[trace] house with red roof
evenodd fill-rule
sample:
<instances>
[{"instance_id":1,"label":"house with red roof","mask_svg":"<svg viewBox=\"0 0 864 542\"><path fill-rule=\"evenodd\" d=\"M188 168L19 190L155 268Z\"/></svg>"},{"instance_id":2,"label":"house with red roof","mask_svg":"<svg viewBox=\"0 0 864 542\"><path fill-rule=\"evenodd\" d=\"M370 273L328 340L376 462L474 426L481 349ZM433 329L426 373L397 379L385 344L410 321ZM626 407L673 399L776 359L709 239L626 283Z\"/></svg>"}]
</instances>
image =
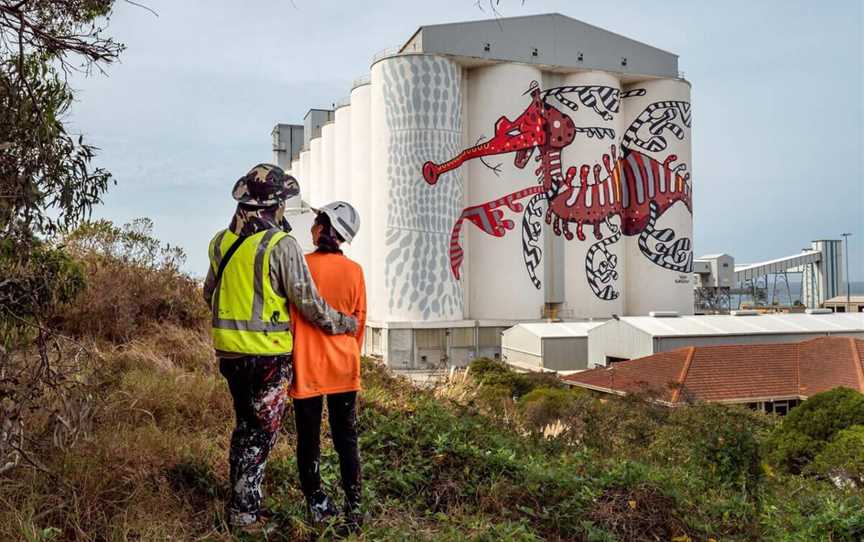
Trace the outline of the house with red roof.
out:
<instances>
[{"instance_id":1,"label":"house with red roof","mask_svg":"<svg viewBox=\"0 0 864 542\"><path fill-rule=\"evenodd\" d=\"M800 342L757 344L692 346L620 362L562 377L566 384L600 392L620 395L643 393L663 404L675 406L701 401L744 404L752 408L783 415L809 396L838 387L846 387L864 393L864 341L848 337L826 336Z\"/></svg>"}]
</instances>

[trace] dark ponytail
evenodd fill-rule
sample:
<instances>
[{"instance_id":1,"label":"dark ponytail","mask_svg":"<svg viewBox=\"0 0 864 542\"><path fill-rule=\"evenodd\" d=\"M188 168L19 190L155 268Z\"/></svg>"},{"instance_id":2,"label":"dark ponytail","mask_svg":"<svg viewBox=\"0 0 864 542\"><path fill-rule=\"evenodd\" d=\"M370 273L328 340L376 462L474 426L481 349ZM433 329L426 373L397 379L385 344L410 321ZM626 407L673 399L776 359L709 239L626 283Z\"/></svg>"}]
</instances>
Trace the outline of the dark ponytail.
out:
<instances>
[{"instance_id":1,"label":"dark ponytail","mask_svg":"<svg viewBox=\"0 0 864 542\"><path fill-rule=\"evenodd\" d=\"M341 242L344 242L343 238L332 228L329 217L324 213L318 213L315 220L315 224L320 225L322 229L318 239L318 244L316 252L325 253L332 253L343 254L339 246Z\"/></svg>"}]
</instances>

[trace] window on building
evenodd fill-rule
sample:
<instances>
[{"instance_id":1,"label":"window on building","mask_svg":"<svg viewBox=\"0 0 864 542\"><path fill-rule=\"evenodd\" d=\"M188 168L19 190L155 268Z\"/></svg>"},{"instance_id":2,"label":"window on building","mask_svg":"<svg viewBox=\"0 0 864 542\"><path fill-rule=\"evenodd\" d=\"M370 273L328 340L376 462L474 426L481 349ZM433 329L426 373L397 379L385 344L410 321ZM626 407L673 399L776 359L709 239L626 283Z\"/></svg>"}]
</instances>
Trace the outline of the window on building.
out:
<instances>
[{"instance_id":1,"label":"window on building","mask_svg":"<svg viewBox=\"0 0 864 542\"><path fill-rule=\"evenodd\" d=\"M845 306L837 306L834 308L834 312L842 313L847 311Z\"/></svg>"},{"instance_id":2,"label":"window on building","mask_svg":"<svg viewBox=\"0 0 864 542\"><path fill-rule=\"evenodd\" d=\"M450 330L450 343L452 347L461 348L473 348L475 344L475 328L470 327L468 328L454 328Z\"/></svg>"},{"instance_id":3,"label":"window on building","mask_svg":"<svg viewBox=\"0 0 864 542\"><path fill-rule=\"evenodd\" d=\"M609 365L613 363L619 362L622 361L626 361L630 358L617 357L613 356L606 356L606 364Z\"/></svg>"},{"instance_id":4,"label":"window on building","mask_svg":"<svg viewBox=\"0 0 864 542\"><path fill-rule=\"evenodd\" d=\"M785 416L788 412L789 407L788 405L788 401L775 401L773 407L773 412L780 416Z\"/></svg>"},{"instance_id":5,"label":"window on building","mask_svg":"<svg viewBox=\"0 0 864 542\"><path fill-rule=\"evenodd\" d=\"M444 329L417 329L415 332L415 338L418 349L423 349L444 350L446 346L446 337Z\"/></svg>"},{"instance_id":6,"label":"window on building","mask_svg":"<svg viewBox=\"0 0 864 542\"><path fill-rule=\"evenodd\" d=\"M767 413L772 413L781 416L787 415L791 409L800 404L800 400L779 400L781 401L765 402L764 405L764 411Z\"/></svg>"},{"instance_id":7,"label":"window on building","mask_svg":"<svg viewBox=\"0 0 864 542\"><path fill-rule=\"evenodd\" d=\"M496 327L488 327L486 328L479 328L478 333L478 343L481 348L485 348L500 347L502 328Z\"/></svg>"}]
</instances>

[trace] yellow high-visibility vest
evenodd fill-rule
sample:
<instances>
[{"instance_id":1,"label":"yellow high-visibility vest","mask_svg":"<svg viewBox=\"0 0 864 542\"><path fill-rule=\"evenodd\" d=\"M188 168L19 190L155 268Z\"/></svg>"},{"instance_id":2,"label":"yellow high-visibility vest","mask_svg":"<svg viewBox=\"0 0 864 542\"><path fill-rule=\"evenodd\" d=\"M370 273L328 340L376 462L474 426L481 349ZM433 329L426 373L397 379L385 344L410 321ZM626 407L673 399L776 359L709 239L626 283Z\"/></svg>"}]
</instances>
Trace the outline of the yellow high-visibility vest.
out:
<instances>
[{"instance_id":1,"label":"yellow high-visibility vest","mask_svg":"<svg viewBox=\"0 0 864 542\"><path fill-rule=\"evenodd\" d=\"M289 234L272 228L255 234L245 240L231 256L215 289L211 300L212 316L212 335L214 347L220 351L259 355L280 355L292 352L293 342L290 327L290 315L287 299L274 292L270 278L270 254L276 243ZM216 235L210 243L209 255L213 274L217 273L222 257L239 237L232 232L226 229Z\"/></svg>"}]
</instances>

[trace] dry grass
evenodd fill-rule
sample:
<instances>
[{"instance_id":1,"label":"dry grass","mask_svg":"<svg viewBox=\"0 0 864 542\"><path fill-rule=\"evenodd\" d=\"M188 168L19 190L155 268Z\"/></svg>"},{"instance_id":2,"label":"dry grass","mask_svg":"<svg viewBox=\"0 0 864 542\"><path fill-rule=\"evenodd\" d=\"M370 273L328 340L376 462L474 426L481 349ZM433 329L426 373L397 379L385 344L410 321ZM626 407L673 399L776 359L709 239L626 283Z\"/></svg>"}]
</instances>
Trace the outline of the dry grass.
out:
<instances>
[{"instance_id":1,"label":"dry grass","mask_svg":"<svg viewBox=\"0 0 864 542\"><path fill-rule=\"evenodd\" d=\"M93 432L72 447L44 451L38 459L42 468L22 467L10 477L0 480L0 540L38 539L99 540L188 540L217 532L222 513L218 494L201 499L200 480L189 481L178 475L177 466L196 464L201 479L209 479L213 487L225 487L227 444L233 419L230 398L223 383L211 372L191 371L175 365L167 355L144 347L159 340L151 336L119 348L90 350L99 365L100 382L92 390L100 394ZM197 331L186 331L191 343L200 342ZM175 340L182 334L178 329L171 331ZM60 530L52 536L49 528Z\"/></svg>"}]
</instances>

